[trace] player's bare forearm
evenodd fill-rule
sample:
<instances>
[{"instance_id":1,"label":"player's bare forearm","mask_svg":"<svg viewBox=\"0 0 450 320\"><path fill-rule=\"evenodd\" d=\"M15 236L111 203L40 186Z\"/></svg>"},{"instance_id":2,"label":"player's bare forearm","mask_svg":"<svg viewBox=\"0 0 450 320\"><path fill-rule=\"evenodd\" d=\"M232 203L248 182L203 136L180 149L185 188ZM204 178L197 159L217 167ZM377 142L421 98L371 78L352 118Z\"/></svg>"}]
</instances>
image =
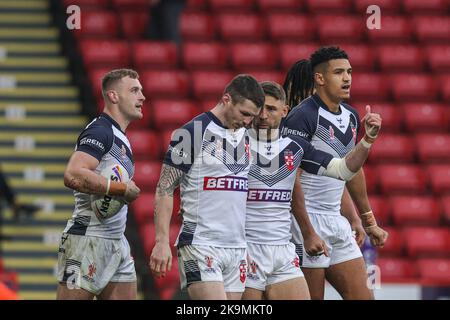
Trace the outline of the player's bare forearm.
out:
<instances>
[{"instance_id":1,"label":"player's bare forearm","mask_svg":"<svg viewBox=\"0 0 450 320\"><path fill-rule=\"evenodd\" d=\"M362 169L357 172L357 173L351 180L346 182L346 186L351 197L359 211L361 213L369 212L371 209L367 193L366 182L364 173Z\"/></svg>"},{"instance_id":2,"label":"player's bare forearm","mask_svg":"<svg viewBox=\"0 0 450 320\"><path fill-rule=\"evenodd\" d=\"M365 147L361 142L359 142L352 151L345 156L345 160L347 168L351 171L353 172L357 172L363 165L367 159L369 152L370 149Z\"/></svg>"},{"instance_id":3,"label":"player's bare forearm","mask_svg":"<svg viewBox=\"0 0 450 320\"><path fill-rule=\"evenodd\" d=\"M361 223L361 220L358 215L354 207L352 199L347 189L348 188L344 188L343 197L342 195L341 204L341 213L350 223L357 222Z\"/></svg>"},{"instance_id":4,"label":"player's bare forearm","mask_svg":"<svg viewBox=\"0 0 450 320\"><path fill-rule=\"evenodd\" d=\"M107 179L95 173L95 170L99 163L97 159L85 152L75 151L69 160L64 173L64 182L65 186L72 189L83 193L94 194L105 194L107 187Z\"/></svg>"},{"instance_id":5,"label":"player's bare forearm","mask_svg":"<svg viewBox=\"0 0 450 320\"><path fill-rule=\"evenodd\" d=\"M301 169L298 169L297 172L293 190L293 194L291 202L291 207L292 213L298 224L301 230L303 236L307 236L315 232L308 215L305 204L304 194L302 190L300 179L301 173Z\"/></svg>"},{"instance_id":6,"label":"player's bare forearm","mask_svg":"<svg viewBox=\"0 0 450 320\"><path fill-rule=\"evenodd\" d=\"M64 174L64 182L65 186L72 189L83 193L92 194L105 194L107 187L107 179L86 168L79 168L75 170L67 170Z\"/></svg>"},{"instance_id":7,"label":"player's bare forearm","mask_svg":"<svg viewBox=\"0 0 450 320\"><path fill-rule=\"evenodd\" d=\"M163 164L159 181L157 185L155 199L154 219L156 235L156 242L169 242L169 229L173 206L173 195L174 191L179 185L182 177L184 173L180 170L168 165Z\"/></svg>"}]
</instances>

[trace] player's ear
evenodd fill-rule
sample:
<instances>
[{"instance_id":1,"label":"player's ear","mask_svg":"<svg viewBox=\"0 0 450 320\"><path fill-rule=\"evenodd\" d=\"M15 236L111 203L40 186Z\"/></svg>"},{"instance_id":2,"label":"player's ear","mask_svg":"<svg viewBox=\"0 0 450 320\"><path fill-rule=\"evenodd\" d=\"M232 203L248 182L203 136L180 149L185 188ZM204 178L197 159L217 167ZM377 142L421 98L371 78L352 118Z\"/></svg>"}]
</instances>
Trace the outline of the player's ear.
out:
<instances>
[{"instance_id":1,"label":"player's ear","mask_svg":"<svg viewBox=\"0 0 450 320\"><path fill-rule=\"evenodd\" d=\"M289 107L286 103L282 108L282 118L286 117L289 111Z\"/></svg>"},{"instance_id":2,"label":"player's ear","mask_svg":"<svg viewBox=\"0 0 450 320\"><path fill-rule=\"evenodd\" d=\"M319 85L322 86L324 85L324 77L322 73L317 72L315 73L314 74L314 82Z\"/></svg>"},{"instance_id":3,"label":"player's ear","mask_svg":"<svg viewBox=\"0 0 450 320\"><path fill-rule=\"evenodd\" d=\"M119 98L117 92L114 90L108 90L106 94L108 98L113 104L117 104L119 100Z\"/></svg>"},{"instance_id":4,"label":"player's ear","mask_svg":"<svg viewBox=\"0 0 450 320\"><path fill-rule=\"evenodd\" d=\"M227 93L225 93L222 97L222 103L226 106L232 104L232 100L230 95Z\"/></svg>"}]
</instances>

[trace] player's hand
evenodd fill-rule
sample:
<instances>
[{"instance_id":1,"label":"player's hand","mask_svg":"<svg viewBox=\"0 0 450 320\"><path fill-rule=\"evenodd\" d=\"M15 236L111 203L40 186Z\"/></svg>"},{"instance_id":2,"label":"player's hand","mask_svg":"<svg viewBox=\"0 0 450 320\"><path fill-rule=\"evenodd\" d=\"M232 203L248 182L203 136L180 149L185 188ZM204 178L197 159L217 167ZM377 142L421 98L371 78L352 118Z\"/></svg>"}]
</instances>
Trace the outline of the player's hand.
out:
<instances>
[{"instance_id":1,"label":"player's hand","mask_svg":"<svg viewBox=\"0 0 450 320\"><path fill-rule=\"evenodd\" d=\"M376 113L372 113L370 105L366 105L366 114L362 120L363 123L365 128L366 135L371 138L376 138L378 134L381 127L382 120L380 115Z\"/></svg>"},{"instance_id":2,"label":"player's hand","mask_svg":"<svg viewBox=\"0 0 450 320\"><path fill-rule=\"evenodd\" d=\"M351 227L355 235L355 239L359 247L361 247L363 244L366 237L366 233L363 226L362 225L361 221L357 221L359 222L355 222L351 223Z\"/></svg>"},{"instance_id":3,"label":"player's hand","mask_svg":"<svg viewBox=\"0 0 450 320\"><path fill-rule=\"evenodd\" d=\"M126 183L126 190L124 196L124 198L127 203L131 203L133 201L139 196L140 192L140 190L136 185L133 180L131 180Z\"/></svg>"},{"instance_id":4,"label":"player's hand","mask_svg":"<svg viewBox=\"0 0 450 320\"><path fill-rule=\"evenodd\" d=\"M152 273L157 277L163 277L167 274L165 273L170 270L172 266L172 255L170 246L168 242L157 242L154 247L151 254L149 262L149 266Z\"/></svg>"},{"instance_id":5,"label":"player's hand","mask_svg":"<svg viewBox=\"0 0 450 320\"><path fill-rule=\"evenodd\" d=\"M387 240L388 236L388 232L387 232L378 226L373 226L375 227L366 228L366 232L370 239L372 245L382 248Z\"/></svg>"},{"instance_id":6,"label":"player's hand","mask_svg":"<svg viewBox=\"0 0 450 320\"><path fill-rule=\"evenodd\" d=\"M318 256L322 254L323 254L328 257L329 256L327 247L324 241L323 241L315 232L307 236L304 236L304 246L306 253L310 256Z\"/></svg>"}]
</instances>

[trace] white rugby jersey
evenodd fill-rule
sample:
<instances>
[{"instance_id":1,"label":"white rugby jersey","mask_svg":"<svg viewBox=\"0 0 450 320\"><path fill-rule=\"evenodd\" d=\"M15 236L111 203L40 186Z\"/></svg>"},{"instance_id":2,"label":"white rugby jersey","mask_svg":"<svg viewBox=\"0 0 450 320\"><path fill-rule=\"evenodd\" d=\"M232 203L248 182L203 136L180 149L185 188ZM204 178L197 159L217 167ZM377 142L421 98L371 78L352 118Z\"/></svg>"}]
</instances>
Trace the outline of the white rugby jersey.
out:
<instances>
[{"instance_id":1,"label":"white rugby jersey","mask_svg":"<svg viewBox=\"0 0 450 320\"><path fill-rule=\"evenodd\" d=\"M294 108L289 114L284 123L283 134L303 137L308 141L317 149L329 153L335 157L343 158L354 148L359 130L359 117L355 109L344 103L340 103L340 110L337 114L330 111L318 95L313 95ZM324 176L317 176L306 172L301 175L302 188L304 193L306 208L309 213L335 215L340 215L340 205L344 187L346 182L339 180Z\"/></svg>"},{"instance_id":2,"label":"white rugby jersey","mask_svg":"<svg viewBox=\"0 0 450 320\"><path fill-rule=\"evenodd\" d=\"M131 180L134 173L134 162L130 144L127 138L120 128L119 124L108 115L103 113L88 124L77 140L77 144L75 150L85 152L99 160L99 164L94 171L99 174L106 167L116 164L122 165L127 171ZM118 213L110 218L99 220L94 212L92 211L90 195L76 191L74 191L75 201L75 209L72 217L68 222L64 231L69 234L94 236L113 239L119 239L123 236L126 226L128 206L124 205Z\"/></svg>"},{"instance_id":3,"label":"white rugby jersey","mask_svg":"<svg viewBox=\"0 0 450 320\"><path fill-rule=\"evenodd\" d=\"M180 182L181 210L183 222L177 241L179 247L192 244L234 248L246 248L245 223L246 201L248 186L248 173L250 166L250 154L249 137L245 128L234 130L225 128L220 121L209 111L198 116L175 132L165 157L164 163L179 169L185 173Z\"/></svg>"},{"instance_id":4,"label":"white rugby jersey","mask_svg":"<svg viewBox=\"0 0 450 320\"><path fill-rule=\"evenodd\" d=\"M306 171L315 174L322 174L333 157L327 153L314 149L311 144L302 138L289 136L280 138L273 141L257 141L251 138L252 162L249 174L249 189L247 199L246 234L247 242L262 244L281 245L288 244L291 238L290 230L291 226L291 196L298 166Z\"/></svg>"}]
</instances>

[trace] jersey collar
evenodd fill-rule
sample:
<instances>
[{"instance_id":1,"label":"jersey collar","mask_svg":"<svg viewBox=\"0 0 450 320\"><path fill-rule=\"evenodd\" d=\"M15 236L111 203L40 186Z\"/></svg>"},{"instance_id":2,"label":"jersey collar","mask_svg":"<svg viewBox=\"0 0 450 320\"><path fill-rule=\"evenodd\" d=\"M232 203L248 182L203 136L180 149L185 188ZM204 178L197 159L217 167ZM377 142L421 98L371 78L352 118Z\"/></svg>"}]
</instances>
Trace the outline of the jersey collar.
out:
<instances>
[{"instance_id":1,"label":"jersey collar","mask_svg":"<svg viewBox=\"0 0 450 320\"><path fill-rule=\"evenodd\" d=\"M106 118L109 121L119 130L124 134L125 134L121 129L120 125L110 116L107 114L103 112L100 115L100 117Z\"/></svg>"},{"instance_id":2,"label":"jersey collar","mask_svg":"<svg viewBox=\"0 0 450 320\"><path fill-rule=\"evenodd\" d=\"M316 102L316 104L330 113L337 115L340 115L342 112L342 108L340 107L338 112L332 112L323 101L317 94L313 94L315 95L312 95L312 99Z\"/></svg>"}]
</instances>

